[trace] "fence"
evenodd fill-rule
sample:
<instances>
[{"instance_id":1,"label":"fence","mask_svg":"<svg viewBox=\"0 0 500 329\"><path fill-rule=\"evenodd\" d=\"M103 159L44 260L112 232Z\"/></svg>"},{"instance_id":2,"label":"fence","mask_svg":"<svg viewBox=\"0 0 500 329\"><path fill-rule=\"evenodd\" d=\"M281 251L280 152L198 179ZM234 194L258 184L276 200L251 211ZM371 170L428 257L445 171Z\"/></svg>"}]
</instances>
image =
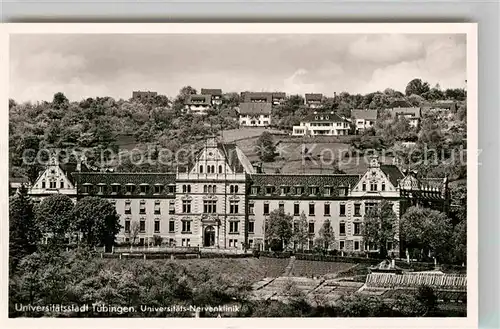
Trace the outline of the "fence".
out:
<instances>
[{"instance_id":1,"label":"fence","mask_svg":"<svg viewBox=\"0 0 500 329\"><path fill-rule=\"evenodd\" d=\"M396 288L417 288L424 285L444 289L466 291L467 287L467 276L459 274L439 274L417 273L407 273L399 275L397 274L377 273L373 273L368 275L366 282L367 287Z\"/></svg>"}]
</instances>

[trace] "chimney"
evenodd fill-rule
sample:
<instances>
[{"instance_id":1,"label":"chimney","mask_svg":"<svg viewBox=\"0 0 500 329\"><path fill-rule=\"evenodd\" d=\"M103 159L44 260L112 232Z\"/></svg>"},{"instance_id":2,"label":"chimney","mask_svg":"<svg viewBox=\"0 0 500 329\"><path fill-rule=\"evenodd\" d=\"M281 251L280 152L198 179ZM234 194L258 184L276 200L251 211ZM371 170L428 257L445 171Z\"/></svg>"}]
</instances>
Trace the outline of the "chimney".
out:
<instances>
[{"instance_id":1,"label":"chimney","mask_svg":"<svg viewBox=\"0 0 500 329\"><path fill-rule=\"evenodd\" d=\"M395 266L395 259L392 259L391 262L391 268L393 268L394 270Z\"/></svg>"}]
</instances>

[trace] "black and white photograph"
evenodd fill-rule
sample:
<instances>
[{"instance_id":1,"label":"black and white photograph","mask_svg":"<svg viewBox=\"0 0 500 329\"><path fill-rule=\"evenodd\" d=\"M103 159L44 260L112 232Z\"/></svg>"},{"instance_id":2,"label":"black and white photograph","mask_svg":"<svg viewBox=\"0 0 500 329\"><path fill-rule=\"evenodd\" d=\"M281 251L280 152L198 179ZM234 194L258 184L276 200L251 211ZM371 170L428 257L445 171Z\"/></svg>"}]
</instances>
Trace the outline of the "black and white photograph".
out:
<instances>
[{"instance_id":1,"label":"black and white photograph","mask_svg":"<svg viewBox=\"0 0 500 329\"><path fill-rule=\"evenodd\" d=\"M476 164L476 152L466 152L477 138L476 116L466 111L478 111L467 95L475 67L470 68L470 37L476 37L469 24L459 24L440 30L436 24L413 24L410 33L397 24L378 33L372 24L356 33L350 28L302 32L300 23L292 31L212 30L209 23L187 33L176 27L170 34L166 23L162 31L99 32L11 33L9 38L8 179L8 264L8 318L468 318L470 286L477 286L477 255L470 252L476 238L467 233L477 222L467 211L478 195L470 194L471 163Z\"/></svg>"}]
</instances>

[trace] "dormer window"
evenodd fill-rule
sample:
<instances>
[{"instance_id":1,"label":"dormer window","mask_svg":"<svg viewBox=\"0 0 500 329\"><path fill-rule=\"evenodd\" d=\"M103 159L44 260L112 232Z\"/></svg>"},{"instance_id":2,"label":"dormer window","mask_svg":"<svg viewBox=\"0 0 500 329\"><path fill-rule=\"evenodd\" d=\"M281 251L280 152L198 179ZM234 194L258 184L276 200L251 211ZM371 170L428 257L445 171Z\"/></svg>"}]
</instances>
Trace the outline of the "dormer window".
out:
<instances>
[{"instance_id":1,"label":"dormer window","mask_svg":"<svg viewBox=\"0 0 500 329\"><path fill-rule=\"evenodd\" d=\"M49 184L49 188L52 189L56 189L57 187L57 182L55 181L50 181Z\"/></svg>"},{"instance_id":2,"label":"dormer window","mask_svg":"<svg viewBox=\"0 0 500 329\"><path fill-rule=\"evenodd\" d=\"M128 185L127 183L126 190L127 194L131 194L135 191L134 190L135 185L130 183Z\"/></svg>"},{"instance_id":3,"label":"dormer window","mask_svg":"<svg viewBox=\"0 0 500 329\"><path fill-rule=\"evenodd\" d=\"M104 184L99 184L98 189L98 193L101 194L105 194L106 190L106 185Z\"/></svg>"},{"instance_id":4,"label":"dormer window","mask_svg":"<svg viewBox=\"0 0 500 329\"><path fill-rule=\"evenodd\" d=\"M318 192L318 187L310 187L309 190L310 195L316 195Z\"/></svg>"},{"instance_id":5,"label":"dormer window","mask_svg":"<svg viewBox=\"0 0 500 329\"><path fill-rule=\"evenodd\" d=\"M290 187L288 186L281 186L281 195L285 195L290 193Z\"/></svg>"},{"instance_id":6,"label":"dormer window","mask_svg":"<svg viewBox=\"0 0 500 329\"><path fill-rule=\"evenodd\" d=\"M331 187L327 186L325 186L324 189L324 196L330 196L331 194Z\"/></svg>"},{"instance_id":7,"label":"dormer window","mask_svg":"<svg viewBox=\"0 0 500 329\"><path fill-rule=\"evenodd\" d=\"M339 191L339 196L346 196L347 194L347 188L345 187L341 187L337 190Z\"/></svg>"},{"instance_id":8,"label":"dormer window","mask_svg":"<svg viewBox=\"0 0 500 329\"><path fill-rule=\"evenodd\" d=\"M176 189L175 185L172 184L168 186L168 194L174 194L175 192L175 187Z\"/></svg>"},{"instance_id":9,"label":"dormer window","mask_svg":"<svg viewBox=\"0 0 500 329\"><path fill-rule=\"evenodd\" d=\"M148 193L149 186L146 184L141 184L140 189L140 193L143 195Z\"/></svg>"},{"instance_id":10,"label":"dormer window","mask_svg":"<svg viewBox=\"0 0 500 329\"><path fill-rule=\"evenodd\" d=\"M259 187L258 186L255 186L251 187L251 194L253 195L257 195L259 191Z\"/></svg>"},{"instance_id":11,"label":"dormer window","mask_svg":"<svg viewBox=\"0 0 500 329\"><path fill-rule=\"evenodd\" d=\"M84 194L88 194L91 193L92 185L93 184L85 183L82 188Z\"/></svg>"},{"instance_id":12,"label":"dormer window","mask_svg":"<svg viewBox=\"0 0 500 329\"><path fill-rule=\"evenodd\" d=\"M163 186L162 185L158 185L158 184L154 186L154 194L161 194L163 189Z\"/></svg>"},{"instance_id":13,"label":"dormer window","mask_svg":"<svg viewBox=\"0 0 500 329\"><path fill-rule=\"evenodd\" d=\"M296 187L296 194L298 195L302 195L304 192L304 187L300 186Z\"/></svg>"},{"instance_id":14,"label":"dormer window","mask_svg":"<svg viewBox=\"0 0 500 329\"><path fill-rule=\"evenodd\" d=\"M318 120L318 116L315 116L315 120Z\"/></svg>"},{"instance_id":15,"label":"dormer window","mask_svg":"<svg viewBox=\"0 0 500 329\"><path fill-rule=\"evenodd\" d=\"M266 195L270 195L274 193L274 187L272 186L267 186L266 189Z\"/></svg>"},{"instance_id":16,"label":"dormer window","mask_svg":"<svg viewBox=\"0 0 500 329\"><path fill-rule=\"evenodd\" d=\"M112 194L118 194L120 189L120 185L115 183L113 184L112 185Z\"/></svg>"},{"instance_id":17,"label":"dormer window","mask_svg":"<svg viewBox=\"0 0 500 329\"><path fill-rule=\"evenodd\" d=\"M370 183L370 191L377 191L378 184L376 183L372 183L374 182Z\"/></svg>"}]
</instances>

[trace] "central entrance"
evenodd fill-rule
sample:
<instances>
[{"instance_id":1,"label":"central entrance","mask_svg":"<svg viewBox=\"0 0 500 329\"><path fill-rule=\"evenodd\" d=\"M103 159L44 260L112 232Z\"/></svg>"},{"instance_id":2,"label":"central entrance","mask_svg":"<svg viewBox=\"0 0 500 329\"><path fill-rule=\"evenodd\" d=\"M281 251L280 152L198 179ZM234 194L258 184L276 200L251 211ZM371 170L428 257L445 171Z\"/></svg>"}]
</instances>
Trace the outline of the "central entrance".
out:
<instances>
[{"instance_id":1,"label":"central entrance","mask_svg":"<svg viewBox=\"0 0 500 329\"><path fill-rule=\"evenodd\" d=\"M210 225L211 226L207 226L204 231L204 247L210 247L215 245L215 229L214 227Z\"/></svg>"}]
</instances>

